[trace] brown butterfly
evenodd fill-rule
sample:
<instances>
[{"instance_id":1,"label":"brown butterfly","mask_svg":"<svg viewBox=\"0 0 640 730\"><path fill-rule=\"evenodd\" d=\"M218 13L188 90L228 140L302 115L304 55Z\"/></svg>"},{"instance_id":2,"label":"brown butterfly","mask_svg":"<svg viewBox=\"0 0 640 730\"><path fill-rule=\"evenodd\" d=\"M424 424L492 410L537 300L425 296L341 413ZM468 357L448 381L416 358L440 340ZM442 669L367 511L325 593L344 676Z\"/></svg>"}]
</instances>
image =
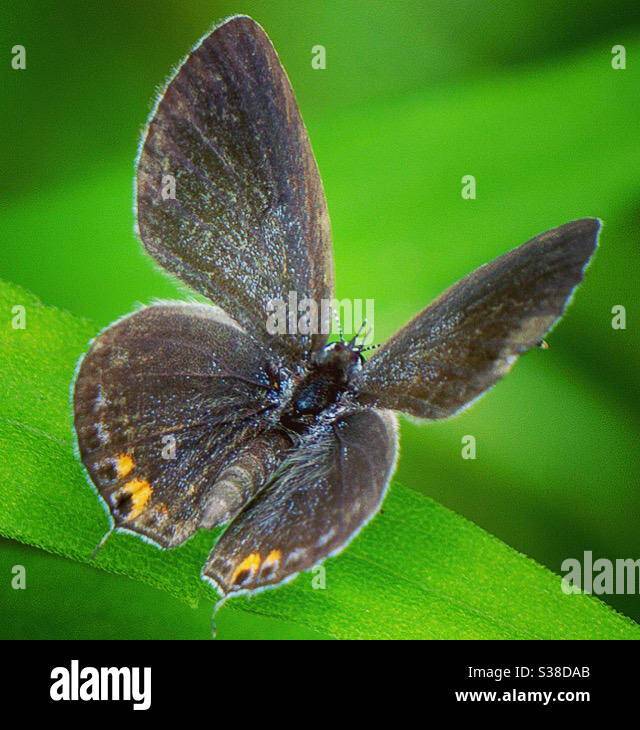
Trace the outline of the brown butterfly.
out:
<instances>
[{"instance_id":1,"label":"brown butterfly","mask_svg":"<svg viewBox=\"0 0 640 730\"><path fill-rule=\"evenodd\" d=\"M316 301L332 299L334 278L329 221L321 180L288 78L265 32L251 18L236 15L215 28L185 60L160 98L148 124L137 166L137 211L139 232L146 249L163 268L212 301L216 306L181 302L152 305L113 324L94 340L78 371L74 396L75 425L81 459L118 527L142 535L165 549L180 545L198 530L229 523L203 567L203 575L225 593L277 584L342 549L379 508L395 466L397 443L395 410L424 419L446 418L466 407L509 371L517 357L536 345L562 314L596 246L600 222L595 219L578 220L546 232L480 268L450 288L389 339L366 363L357 340L330 343L324 334L271 335L266 326L269 302L292 293Z\"/></svg>"}]
</instances>

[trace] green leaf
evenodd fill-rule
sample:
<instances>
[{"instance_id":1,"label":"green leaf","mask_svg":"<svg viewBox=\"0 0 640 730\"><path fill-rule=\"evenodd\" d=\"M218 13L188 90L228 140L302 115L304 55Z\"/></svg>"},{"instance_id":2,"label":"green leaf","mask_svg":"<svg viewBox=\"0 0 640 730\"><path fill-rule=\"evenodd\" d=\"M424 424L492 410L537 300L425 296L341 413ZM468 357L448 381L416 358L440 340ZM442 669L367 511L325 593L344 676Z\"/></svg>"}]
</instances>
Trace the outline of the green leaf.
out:
<instances>
[{"instance_id":1,"label":"green leaf","mask_svg":"<svg viewBox=\"0 0 640 730\"><path fill-rule=\"evenodd\" d=\"M346 552L325 562L325 589L317 586L323 575L306 572L288 585L250 597L236 597L224 603L224 612L241 610L300 623L334 637L471 638L640 638L640 627L591 596L563 594L559 577L521 555L456 514L399 485L393 486L380 515L360 534ZM0 403L0 534L85 563L108 526L108 518L75 457L69 396L75 365L96 330L90 322L40 303L33 295L12 284L0 283L0 309L2 317L0 378L3 385ZM172 551L161 551L130 534L113 534L94 562L95 566L158 586L194 605L214 597L212 589L198 575L213 541L212 534L202 531L184 545ZM13 329L17 306L24 306L26 329Z\"/></svg>"}]
</instances>

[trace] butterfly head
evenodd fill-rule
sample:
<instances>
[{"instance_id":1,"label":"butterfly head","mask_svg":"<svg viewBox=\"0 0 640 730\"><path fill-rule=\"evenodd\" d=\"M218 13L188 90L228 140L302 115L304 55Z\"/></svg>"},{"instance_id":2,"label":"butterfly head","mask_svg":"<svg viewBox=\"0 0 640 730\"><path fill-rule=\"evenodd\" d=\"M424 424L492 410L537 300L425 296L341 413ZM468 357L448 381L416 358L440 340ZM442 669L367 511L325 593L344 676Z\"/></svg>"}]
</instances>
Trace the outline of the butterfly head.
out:
<instances>
[{"instance_id":1,"label":"butterfly head","mask_svg":"<svg viewBox=\"0 0 640 730\"><path fill-rule=\"evenodd\" d=\"M361 353L362 347L354 344L354 341L348 342L341 341L329 343L312 355L312 363L316 366L323 369L330 369L337 373L343 374L344 382L348 382L359 373L364 362L364 358Z\"/></svg>"},{"instance_id":2,"label":"butterfly head","mask_svg":"<svg viewBox=\"0 0 640 730\"><path fill-rule=\"evenodd\" d=\"M369 333L366 329L367 320L363 321L360 327L350 341L345 340L339 321L336 317L338 326L340 340L326 345L320 350L316 351L312 357L312 364L322 368L331 368L337 373L342 373L346 384L352 382L362 369L365 359L362 353L368 350L374 349L377 345L364 346Z\"/></svg>"}]
</instances>

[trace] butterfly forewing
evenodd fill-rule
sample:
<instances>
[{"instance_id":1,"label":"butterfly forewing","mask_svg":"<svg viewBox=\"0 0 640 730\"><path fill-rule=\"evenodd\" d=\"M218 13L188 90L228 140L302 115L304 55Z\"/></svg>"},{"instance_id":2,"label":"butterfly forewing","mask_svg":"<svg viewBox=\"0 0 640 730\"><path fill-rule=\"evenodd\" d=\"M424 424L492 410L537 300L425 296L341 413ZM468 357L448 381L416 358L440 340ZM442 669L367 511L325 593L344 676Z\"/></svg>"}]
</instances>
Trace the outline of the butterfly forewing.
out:
<instances>
[{"instance_id":1,"label":"butterfly forewing","mask_svg":"<svg viewBox=\"0 0 640 730\"><path fill-rule=\"evenodd\" d=\"M370 409L356 412L324 426L309 437L284 464L270 484L240 513L223 534L204 566L203 573L225 593L279 583L291 575L307 569L344 546L376 512L382 500L395 465L397 444L395 416L388 411Z\"/></svg>"},{"instance_id":2,"label":"butterfly forewing","mask_svg":"<svg viewBox=\"0 0 640 730\"><path fill-rule=\"evenodd\" d=\"M388 340L366 364L359 387L360 401L402 411L421 418L437 419L452 415L481 395L508 371L519 355L536 345L562 314L596 246L600 222L595 219L582 219L546 232L478 269L451 287Z\"/></svg>"},{"instance_id":3,"label":"butterfly forewing","mask_svg":"<svg viewBox=\"0 0 640 730\"><path fill-rule=\"evenodd\" d=\"M236 16L217 28L188 56L162 95L149 124L137 164L137 205L139 233L147 250L166 269L208 297L275 350L285 352L291 363L297 363L304 353L325 343L323 335L269 336L266 330L268 303L277 298L287 303L290 291L316 302L333 296L333 265L328 214L322 185L306 131L288 79L272 45L262 28L248 17Z\"/></svg>"},{"instance_id":4,"label":"butterfly forewing","mask_svg":"<svg viewBox=\"0 0 640 730\"><path fill-rule=\"evenodd\" d=\"M143 534L165 547L181 543L197 529L205 507L216 495L215 482L222 465L265 430L265 415L274 406L269 395L276 383L275 368L267 354L242 329L221 311L207 305L177 304L151 306L119 321L96 338L80 367L74 393L75 426L81 459L118 525Z\"/></svg>"}]
</instances>

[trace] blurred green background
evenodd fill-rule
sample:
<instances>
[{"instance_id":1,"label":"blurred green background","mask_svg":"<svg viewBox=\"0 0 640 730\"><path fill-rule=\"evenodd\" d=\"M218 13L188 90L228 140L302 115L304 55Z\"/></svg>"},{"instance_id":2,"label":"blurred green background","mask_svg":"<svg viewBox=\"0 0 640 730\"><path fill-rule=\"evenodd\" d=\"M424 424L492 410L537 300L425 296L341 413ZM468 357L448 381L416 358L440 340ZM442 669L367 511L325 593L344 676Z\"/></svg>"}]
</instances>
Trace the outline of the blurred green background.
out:
<instances>
[{"instance_id":1,"label":"blurred green background","mask_svg":"<svg viewBox=\"0 0 640 730\"><path fill-rule=\"evenodd\" d=\"M640 7L635 1L540 2L307 2L18 2L10 0L3 11L2 47L0 277L30 289L44 302L93 319L101 327L132 309L135 302L183 295L153 267L132 235L132 177L137 142L157 86L212 23L235 12L249 13L266 28L290 76L323 176L332 221L338 297L375 298L375 339L380 342L450 284L479 265L547 229L578 217L597 216L604 220L600 249L567 317L549 337L550 350L530 353L481 403L452 421L419 426L404 421L397 481L438 500L558 573L562 561L591 549L595 558L640 558L639 401L638 278L640 274ZM211 605L193 609L158 590L8 541L0 541L0 576L18 562L28 567L26 591L0 590L0 637L97 638L208 638ZM238 612L225 612L219 618L219 638L283 638L320 636L302 628ZM614 595L605 600L635 619L640 619L639 597ZM12 71L10 49L18 43L27 48L27 70ZM462 200L460 179L468 173L477 178L477 200ZM310 49L318 43L327 47L327 69L312 70ZM627 308L627 330L611 329L611 307L619 303ZM627 69L612 70L611 49L617 43L627 47ZM461 459L461 437L476 436L477 460Z\"/></svg>"}]
</instances>

